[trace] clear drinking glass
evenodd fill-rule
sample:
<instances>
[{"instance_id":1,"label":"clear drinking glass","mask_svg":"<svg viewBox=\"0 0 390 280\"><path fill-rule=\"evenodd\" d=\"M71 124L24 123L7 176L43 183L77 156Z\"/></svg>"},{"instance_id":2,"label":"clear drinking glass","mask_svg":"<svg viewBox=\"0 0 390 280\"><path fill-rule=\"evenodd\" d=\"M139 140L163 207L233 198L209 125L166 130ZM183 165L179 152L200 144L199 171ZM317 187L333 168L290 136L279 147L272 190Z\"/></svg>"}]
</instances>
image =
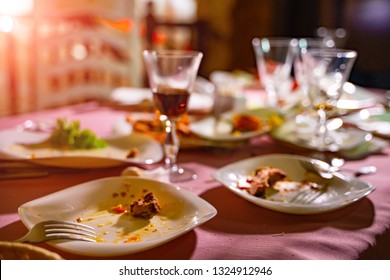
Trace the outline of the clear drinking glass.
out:
<instances>
[{"instance_id":1,"label":"clear drinking glass","mask_svg":"<svg viewBox=\"0 0 390 280\"><path fill-rule=\"evenodd\" d=\"M297 52L294 58L293 68L294 70L294 76L303 95L303 107L307 107L309 102L308 97L308 89L309 85L308 78L309 80L308 74L303 65L302 53L308 50L313 49L321 49L328 48L324 39L320 38L298 38Z\"/></svg>"},{"instance_id":2,"label":"clear drinking glass","mask_svg":"<svg viewBox=\"0 0 390 280\"><path fill-rule=\"evenodd\" d=\"M199 67L203 54L196 51L163 50L159 51L151 50L145 50L143 54L150 85L153 95L153 99L154 103L164 127L166 135L164 143L165 160L166 168L170 170L170 182L177 182L187 181L196 178L194 170L185 169L178 167L176 163L178 151L180 146L176 131L176 123L179 117L187 112L187 106L191 92L195 83Z\"/></svg>"},{"instance_id":3,"label":"clear drinking glass","mask_svg":"<svg viewBox=\"0 0 390 280\"><path fill-rule=\"evenodd\" d=\"M313 125L315 117L311 109L311 103L308 92L309 88L309 78L310 70L306 71L303 62L302 53L303 53L310 49L315 49L332 48L329 46L327 46L326 41L322 38L299 38L293 63L294 77L297 84L300 95L300 105L299 110L295 118L297 131L299 134L300 132L307 133L313 130Z\"/></svg>"},{"instance_id":4,"label":"clear drinking glass","mask_svg":"<svg viewBox=\"0 0 390 280\"><path fill-rule=\"evenodd\" d=\"M288 38L253 38L252 43L255 54L259 78L267 93L267 106L277 106L280 96L283 91L287 91L291 89L290 85L291 81L291 72L298 39Z\"/></svg>"},{"instance_id":5,"label":"clear drinking glass","mask_svg":"<svg viewBox=\"0 0 390 280\"><path fill-rule=\"evenodd\" d=\"M339 146L335 138L329 135L327 127L328 116L337 109L337 103L342 92L342 87L349 77L352 68L357 56L357 52L352 50L336 49L308 49L302 53L303 62L309 78L309 86L308 93L313 107L316 111L318 115L318 122L314 136L310 144L317 149L324 151L326 150L335 151L339 150Z\"/></svg>"}]
</instances>

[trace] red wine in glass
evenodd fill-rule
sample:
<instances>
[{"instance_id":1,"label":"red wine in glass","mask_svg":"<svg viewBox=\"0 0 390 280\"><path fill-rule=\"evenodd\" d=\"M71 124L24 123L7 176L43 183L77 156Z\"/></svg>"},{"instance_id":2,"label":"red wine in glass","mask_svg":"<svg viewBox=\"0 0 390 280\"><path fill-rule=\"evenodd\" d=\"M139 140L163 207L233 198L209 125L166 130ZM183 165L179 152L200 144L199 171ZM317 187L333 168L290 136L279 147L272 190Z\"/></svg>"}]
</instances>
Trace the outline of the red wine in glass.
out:
<instances>
[{"instance_id":1,"label":"red wine in glass","mask_svg":"<svg viewBox=\"0 0 390 280\"><path fill-rule=\"evenodd\" d=\"M187 106L189 98L189 93L187 90L171 88L162 88L164 89L159 89L155 92L153 92L153 96L156 107L160 114L164 115L171 119L172 118L176 118L187 112Z\"/></svg>"}]
</instances>

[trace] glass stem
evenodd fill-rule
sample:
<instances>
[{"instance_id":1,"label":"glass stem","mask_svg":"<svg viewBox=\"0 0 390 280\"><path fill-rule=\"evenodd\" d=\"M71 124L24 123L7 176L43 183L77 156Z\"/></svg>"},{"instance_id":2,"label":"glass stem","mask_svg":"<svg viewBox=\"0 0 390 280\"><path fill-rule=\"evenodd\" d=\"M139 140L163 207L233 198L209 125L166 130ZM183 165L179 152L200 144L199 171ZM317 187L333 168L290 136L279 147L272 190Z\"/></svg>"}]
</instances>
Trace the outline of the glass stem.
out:
<instances>
[{"instance_id":1,"label":"glass stem","mask_svg":"<svg viewBox=\"0 0 390 280\"><path fill-rule=\"evenodd\" d=\"M269 106L273 107L277 106L278 100L277 91L275 87L273 86L268 86L267 88L266 86L267 98L267 102L266 100L267 106Z\"/></svg>"},{"instance_id":2,"label":"glass stem","mask_svg":"<svg viewBox=\"0 0 390 280\"><path fill-rule=\"evenodd\" d=\"M166 134L164 142L165 162L165 164L166 168L171 170L172 171L176 171L177 167L176 164L177 156L179 149L179 140L177 136L176 129L176 122L169 119L165 121L165 130Z\"/></svg>"},{"instance_id":3,"label":"glass stem","mask_svg":"<svg viewBox=\"0 0 390 280\"><path fill-rule=\"evenodd\" d=\"M319 141L320 146L323 147L326 145L327 137L328 132L326 124L327 120L327 116L325 110L321 109L320 109L316 112L318 112L319 120L317 130L317 138Z\"/></svg>"}]
</instances>

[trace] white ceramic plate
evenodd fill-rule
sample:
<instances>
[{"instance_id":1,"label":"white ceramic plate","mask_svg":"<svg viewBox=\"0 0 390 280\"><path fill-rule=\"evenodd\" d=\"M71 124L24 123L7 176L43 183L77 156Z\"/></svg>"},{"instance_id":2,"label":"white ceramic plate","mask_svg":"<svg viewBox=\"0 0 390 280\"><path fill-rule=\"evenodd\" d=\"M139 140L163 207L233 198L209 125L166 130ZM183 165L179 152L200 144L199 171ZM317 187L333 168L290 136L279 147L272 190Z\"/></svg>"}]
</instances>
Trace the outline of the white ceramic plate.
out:
<instances>
[{"instance_id":1,"label":"white ceramic plate","mask_svg":"<svg viewBox=\"0 0 390 280\"><path fill-rule=\"evenodd\" d=\"M349 205L370 194L375 188L373 185L345 175L335 172L333 178L326 183L327 187L326 192L322 194L310 203L306 204L298 201L289 202L297 193L292 192L287 195L283 196L277 193L264 199L251 195L246 190L238 189L237 184L238 180L252 174L255 169L261 166L270 166L280 168L286 172L288 177L294 181L302 181L305 177L306 171L299 162L300 160L305 161L316 161L316 160L299 156L286 155L280 154L255 157L233 163L219 169L212 176L231 191L240 197L262 207L280 212L295 214L317 214L332 211Z\"/></svg>"},{"instance_id":2,"label":"white ceramic plate","mask_svg":"<svg viewBox=\"0 0 390 280\"><path fill-rule=\"evenodd\" d=\"M47 145L39 145L49 137L50 133L42 133L14 130L5 130L0 132L0 158L5 159L27 159L42 164L64 167L73 167L92 168L113 166L122 164L128 162L143 164L148 164L160 161L163 157L163 152L160 143L147 136L140 134L134 133L126 135L115 136L104 138L108 143L108 147L100 149L87 149L63 150L55 149ZM126 158L132 148L136 148L138 155L132 158Z\"/></svg>"},{"instance_id":3,"label":"white ceramic plate","mask_svg":"<svg viewBox=\"0 0 390 280\"><path fill-rule=\"evenodd\" d=\"M137 105L142 103L146 101L152 103L153 96L151 90L147 88L127 88L123 87L115 89L111 94L110 98L115 102L122 105ZM209 112L213 105L213 97L210 95L195 92L190 95L188 106L188 111L205 111Z\"/></svg>"},{"instance_id":4,"label":"white ceramic plate","mask_svg":"<svg viewBox=\"0 0 390 280\"><path fill-rule=\"evenodd\" d=\"M348 123L352 124L358 127L363 130L370 132L382 137L390 137L390 112L382 107L372 107L374 108L369 108L361 110L355 113L353 113L343 117L343 120Z\"/></svg>"},{"instance_id":5,"label":"white ceramic plate","mask_svg":"<svg viewBox=\"0 0 390 280\"><path fill-rule=\"evenodd\" d=\"M19 208L19 214L23 223L30 229L38 222L50 219L74 221L79 218L83 218L83 223L95 228L98 242L94 243L78 241L58 241L50 242L51 245L61 250L81 255L96 256L119 256L143 251L163 244L178 237L209 220L217 214L216 209L206 201L188 191L167 183L139 177L109 177L80 184L26 203ZM120 204L127 206L148 192L152 192L158 200L161 208L160 212L149 220L141 218L135 218L129 213L120 214L110 211L111 207Z\"/></svg>"},{"instance_id":6,"label":"white ceramic plate","mask_svg":"<svg viewBox=\"0 0 390 280\"><path fill-rule=\"evenodd\" d=\"M296 125L295 121L289 121L284 123L280 126L271 132L271 136L278 140L290 143L303 148L315 150L318 148L315 146L311 145L310 140L313 138L313 134L311 130L299 132L300 130ZM367 132L354 128L343 128L336 132L330 131L328 132L332 134L336 134L339 139L339 150L348 150L354 148L363 143L371 140L373 138Z\"/></svg>"},{"instance_id":7,"label":"white ceramic plate","mask_svg":"<svg viewBox=\"0 0 390 280\"><path fill-rule=\"evenodd\" d=\"M343 86L343 92L336 106L340 109L351 110L361 109L369 107L376 105L378 101L374 94L368 90L361 87L355 85L347 81Z\"/></svg>"},{"instance_id":8,"label":"white ceramic plate","mask_svg":"<svg viewBox=\"0 0 390 280\"><path fill-rule=\"evenodd\" d=\"M258 136L262 135L266 133L270 130L267 124L268 117L272 114L276 114L275 110L268 108L260 108L251 110L235 112L227 112L222 114L221 118L216 125L216 119L213 117L208 117L190 124L190 129L193 133L199 137L210 140L217 141L237 141L246 140ZM233 126L232 125L232 117L237 114L245 114L257 116L261 118L264 122L263 129L253 131L236 133L232 133Z\"/></svg>"}]
</instances>

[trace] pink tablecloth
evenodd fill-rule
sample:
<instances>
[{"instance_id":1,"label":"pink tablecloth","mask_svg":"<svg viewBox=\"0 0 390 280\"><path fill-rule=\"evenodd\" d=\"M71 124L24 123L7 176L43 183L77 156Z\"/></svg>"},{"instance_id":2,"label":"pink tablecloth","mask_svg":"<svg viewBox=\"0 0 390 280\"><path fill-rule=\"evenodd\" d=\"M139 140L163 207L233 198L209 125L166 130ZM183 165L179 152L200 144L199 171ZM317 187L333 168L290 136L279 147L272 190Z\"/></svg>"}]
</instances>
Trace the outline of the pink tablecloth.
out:
<instances>
[{"instance_id":1,"label":"pink tablecloth","mask_svg":"<svg viewBox=\"0 0 390 280\"><path fill-rule=\"evenodd\" d=\"M390 259L390 187L389 178L390 164L388 147L382 154L372 155L364 159L346 162L345 168L353 169L363 165L377 165L378 173L361 178L376 185L376 190L366 198L345 208L325 214L303 216L279 213L256 206L236 196L210 177L212 172L226 164L256 155L275 153L297 153L296 149L278 144L267 136L263 136L244 147L226 150L218 149L182 149L179 156L180 163L196 170L199 176L195 181L184 183L178 185L195 193L213 205L219 212L212 220L182 236L162 246L139 253L118 257L118 259ZM52 174L46 177L31 179L5 180L0 181L0 240L12 240L24 234L27 230L20 220L17 211L19 206L34 199L77 184L102 177L119 175L124 166L120 166L69 174ZM80 120L83 126L91 128L100 136L109 134L114 123L124 118L127 112L114 110L94 103L85 104L19 116L4 117L0 119L0 129L12 129L27 119L44 120L65 117ZM56 252L67 259L83 259L87 257L62 252L45 244L39 245Z\"/></svg>"}]
</instances>

